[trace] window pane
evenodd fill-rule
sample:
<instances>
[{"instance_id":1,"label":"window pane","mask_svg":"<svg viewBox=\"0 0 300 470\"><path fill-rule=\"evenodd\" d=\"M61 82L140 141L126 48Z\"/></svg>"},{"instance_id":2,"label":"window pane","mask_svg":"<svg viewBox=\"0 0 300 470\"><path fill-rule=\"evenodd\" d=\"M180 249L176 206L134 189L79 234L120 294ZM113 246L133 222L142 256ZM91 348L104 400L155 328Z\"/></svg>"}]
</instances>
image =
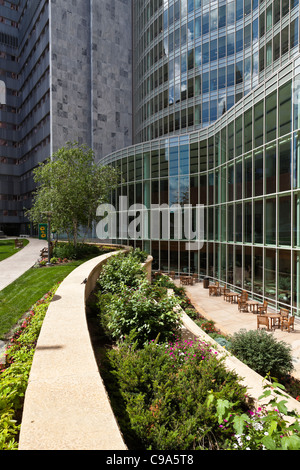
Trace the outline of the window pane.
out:
<instances>
[{"instance_id":1,"label":"window pane","mask_svg":"<svg viewBox=\"0 0 300 470\"><path fill-rule=\"evenodd\" d=\"M280 250L278 254L278 262L279 266L278 273L278 301L279 301L285 304L290 304L291 300L291 252L286 250Z\"/></svg>"},{"instance_id":2,"label":"window pane","mask_svg":"<svg viewBox=\"0 0 300 470\"><path fill-rule=\"evenodd\" d=\"M238 203L235 207L236 212L235 217L235 241L238 242L242 242L243 228L242 208L242 203Z\"/></svg>"},{"instance_id":3,"label":"window pane","mask_svg":"<svg viewBox=\"0 0 300 470\"><path fill-rule=\"evenodd\" d=\"M233 211L234 207L233 205L229 205L227 209L227 235L228 241L234 241L233 234L233 224L234 216Z\"/></svg>"},{"instance_id":4,"label":"window pane","mask_svg":"<svg viewBox=\"0 0 300 470\"><path fill-rule=\"evenodd\" d=\"M252 156L249 156L245 158L244 163L244 182L245 190L244 188L245 195L244 193L245 198L252 197Z\"/></svg>"},{"instance_id":5,"label":"window pane","mask_svg":"<svg viewBox=\"0 0 300 470\"><path fill-rule=\"evenodd\" d=\"M242 134L242 117L240 117L235 120L235 156L237 156L241 154L242 152L242 141L243 143Z\"/></svg>"},{"instance_id":6,"label":"window pane","mask_svg":"<svg viewBox=\"0 0 300 470\"><path fill-rule=\"evenodd\" d=\"M278 226L279 236L279 245L291 245L291 196L284 196L279 198L279 222Z\"/></svg>"},{"instance_id":7,"label":"window pane","mask_svg":"<svg viewBox=\"0 0 300 470\"><path fill-rule=\"evenodd\" d=\"M273 59L274 61L278 59L280 56L280 34L278 34L274 37L273 42Z\"/></svg>"},{"instance_id":8,"label":"window pane","mask_svg":"<svg viewBox=\"0 0 300 470\"><path fill-rule=\"evenodd\" d=\"M266 248L265 255L265 267L264 272L265 292L265 296L269 297L270 298L276 298L276 254L275 250L267 249Z\"/></svg>"},{"instance_id":9,"label":"window pane","mask_svg":"<svg viewBox=\"0 0 300 470\"><path fill-rule=\"evenodd\" d=\"M276 138L276 118L277 102L276 104L277 96L277 92L273 92L270 96L266 98L266 114L265 118L266 124L266 142L268 142Z\"/></svg>"},{"instance_id":10,"label":"window pane","mask_svg":"<svg viewBox=\"0 0 300 470\"><path fill-rule=\"evenodd\" d=\"M248 151L252 150L252 110L248 110L244 115L244 152L248 152Z\"/></svg>"},{"instance_id":11,"label":"window pane","mask_svg":"<svg viewBox=\"0 0 300 470\"><path fill-rule=\"evenodd\" d=\"M265 173L266 189L266 193L271 193L276 192L276 144L266 148L265 161Z\"/></svg>"},{"instance_id":12,"label":"window pane","mask_svg":"<svg viewBox=\"0 0 300 470\"><path fill-rule=\"evenodd\" d=\"M273 198L272 199L268 199L266 200L266 204L265 225L266 223L265 230L266 235L265 240L266 244L276 244L276 200L277 199Z\"/></svg>"},{"instance_id":13,"label":"window pane","mask_svg":"<svg viewBox=\"0 0 300 470\"><path fill-rule=\"evenodd\" d=\"M252 241L252 225L253 227L252 220L252 202L248 202L244 204L244 242L247 243L251 243Z\"/></svg>"},{"instance_id":14,"label":"window pane","mask_svg":"<svg viewBox=\"0 0 300 470\"><path fill-rule=\"evenodd\" d=\"M257 243L262 244L263 242L263 202L264 201L260 200L259 201L255 201L254 210L254 243Z\"/></svg>"},{"instance_id":15,"label":"window pane","mask_svg":"<svg viewBox=\"0 0 300 470\"><path fill-rule=\"evenodd\" d=\"M262 291L263 285L263 249L261 248L256 247L255 249L254 247L253 266L253 272L254 270L253 277L254 277L253 282L253 287L255 293L262 295L263 293L263 289Z\"/></svg>"},{"instance_id":16,"label":"window pane","mask_svg":"<svg viewBox=\"0 0 300 470\"><path fill-rule=\"evenodd\" d=\"M291 164L292 160L291 145L291 138L290 138L279 141L279 191L283 191L291 189Z\"/></svg>"},{"instance_id":17,"label":"window pane","mask_svg":"<svg viewBox=\"0 0 300 470\"><path fill-rule=\"evenodd\" d=\"M236 182L235 188L236 190L236 196L235 194L236 199L241 199L242 197L242 162L240 159L236 164L235 172Z\"/></svg>"},{"instance_id":18,"label":"window pane","mask_svg":"<svg viewBox=\"0 0 300 470\"><path fill-rule=\"evenodd\" d=\"M228 167L228 201L232 201L234 197L234 165L232 164L231 163Z\"/></svg>"},{"instance_id":19,"label":"window pane","mask_svg":"<svg viewBox=\"0 0 300 470\"><path fill-rule=\"evenodd\" d=\"M255 189L255 196L262 195L263 193L263 152L261 151L255 154L254 160L254 164L255 172L254 171L255 179L255 183L254 181Z\"/></svg>"},{"instance_id":20,"label":"window pane","mask_svg":"<svg viewBox=\"0 0 300 470\"><path fill-rule=\"evenodd\" d=\"M289 132L291 132L292 128L292 106L291 95L292 91L291 82L288 82L287 84L279 88L279 135L281 136Z\"/></svg>"},{"instance_id":21,"label":"window pane","mask_svg":"<svg viewBox=\"0 0 300 470\"><path fill-rule=\"evenodd\" d=\"M264 129L263 122L264 114L263 116L264 107L263 102L262 100L261 102L254 106L254 143L255 147L257 147L263 144L263 127Z\"/></svg>"}]
</instances>

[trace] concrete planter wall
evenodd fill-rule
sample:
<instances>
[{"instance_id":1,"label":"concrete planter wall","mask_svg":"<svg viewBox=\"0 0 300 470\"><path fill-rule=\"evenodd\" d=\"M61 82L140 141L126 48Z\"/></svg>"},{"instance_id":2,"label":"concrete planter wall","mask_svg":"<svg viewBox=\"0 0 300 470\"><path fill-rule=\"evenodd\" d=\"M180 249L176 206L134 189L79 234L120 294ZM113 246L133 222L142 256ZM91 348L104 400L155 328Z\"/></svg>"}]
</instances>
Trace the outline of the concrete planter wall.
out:
<instances>
[{"instance_id":1,"label":"concrete planter wall","mask_svg":"<svg viewBox=\"0 0 300 470\"><path fill-rule=\"evenodd\" d=\"M46 314L37 344L26 392L19 443L19 450L123 450L127 449L111 408L109 400L96 363L87 325L85 302L89 294L93 289L103 264L118 252L112 252L95 258L81 265L68 275L58 288Z\"/></svg>"}]
</instances>

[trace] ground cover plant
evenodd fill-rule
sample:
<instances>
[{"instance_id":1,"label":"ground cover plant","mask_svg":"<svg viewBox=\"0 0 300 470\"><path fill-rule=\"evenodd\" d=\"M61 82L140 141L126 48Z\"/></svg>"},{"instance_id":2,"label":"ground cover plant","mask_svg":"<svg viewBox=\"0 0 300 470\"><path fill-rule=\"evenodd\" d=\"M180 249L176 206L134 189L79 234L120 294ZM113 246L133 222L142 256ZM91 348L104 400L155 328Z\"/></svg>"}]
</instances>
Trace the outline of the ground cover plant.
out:
<instances>
[{"instance_id":1,"label":"ground cover plant","mask_svg":"<svg viewBox=\"0 0 300 470\"><path fill-rule=\"evenodd\" d=\"M15 450L18 446L18 435L20 427L24 396L26 390L33 357L37 339L49 304L59 284L56 284L53 288L31 307L23 321L10 339L5 352L5 360L0 367L0 450Z\"/></svg>"},{"instance_id":2,"label":"ground cover plant","mask_svg":"<svg viewBox=\"0 0 300 470\"><path fill-rule=\"evenodd\" d=\"M6 240L0 240L0 261L1 261L11 256L16 253L21 249L19 248L15 248L15 243L14 239L8 239ZM20 240L23 242L23 247L27 245L29 241L25 239Z\"/></svg>"}]
</instances>

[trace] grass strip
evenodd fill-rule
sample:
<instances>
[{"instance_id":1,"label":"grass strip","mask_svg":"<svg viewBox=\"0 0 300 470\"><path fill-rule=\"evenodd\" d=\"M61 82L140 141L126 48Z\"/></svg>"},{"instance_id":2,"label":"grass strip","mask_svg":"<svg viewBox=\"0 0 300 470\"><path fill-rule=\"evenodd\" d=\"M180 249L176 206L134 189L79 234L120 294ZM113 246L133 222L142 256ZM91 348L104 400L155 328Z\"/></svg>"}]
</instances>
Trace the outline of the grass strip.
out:
<instances>
[{"instance_id":1,"label":"grass strip","mask_svg":"<svg viewBox=\"0 0 300 470\"><path fill-rule=\"evenodd\" d=\"M15 242L12 238L7 240L1 240L0 243L0 261L1 261L13 255L19 251L20 251L20 249L16 249L15 246ZM27 245L29 241L25 239L19 240L23 242L23 247Z\"/></svg>"},{"instance_id":2,"label":"grass strip","mask_svg":"<svg viewBox=\"0 0 300 470\"><path fill-rule=\"evenodd\" d=\"M64 265L57 265L40 268L31 268L16 280L6 287L0 293L0 339L5 339L5 336L25 313L29 310L31 306L41 298L47 290L51 289L53 285L61 281L72 271L84 261L73 261Z\"/></svg>"}]
</instances>

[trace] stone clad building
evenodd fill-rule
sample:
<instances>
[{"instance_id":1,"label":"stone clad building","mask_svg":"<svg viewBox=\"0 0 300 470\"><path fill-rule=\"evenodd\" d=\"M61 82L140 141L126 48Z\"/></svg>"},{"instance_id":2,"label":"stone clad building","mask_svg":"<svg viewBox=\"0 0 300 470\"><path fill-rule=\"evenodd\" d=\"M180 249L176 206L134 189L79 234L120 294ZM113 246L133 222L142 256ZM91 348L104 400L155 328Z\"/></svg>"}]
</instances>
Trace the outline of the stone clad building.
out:
<instances>
[{"instance_id":1,"label":"stone clad building","mask_svg":"<svg viewBox=\"0 0 300 470\"><path fill-rule=\"evenodd\" d=\"M99 159L109 153L132 144L132 58L131 9L130 0L2 0L0 4L0 217L0 229L9 234L28 233L29 228L24 215L24 207L30 207L32 193L34 186L32 179L32 169L68 141L77 141L91 146Z\"/></svg>"}]
</instances>

